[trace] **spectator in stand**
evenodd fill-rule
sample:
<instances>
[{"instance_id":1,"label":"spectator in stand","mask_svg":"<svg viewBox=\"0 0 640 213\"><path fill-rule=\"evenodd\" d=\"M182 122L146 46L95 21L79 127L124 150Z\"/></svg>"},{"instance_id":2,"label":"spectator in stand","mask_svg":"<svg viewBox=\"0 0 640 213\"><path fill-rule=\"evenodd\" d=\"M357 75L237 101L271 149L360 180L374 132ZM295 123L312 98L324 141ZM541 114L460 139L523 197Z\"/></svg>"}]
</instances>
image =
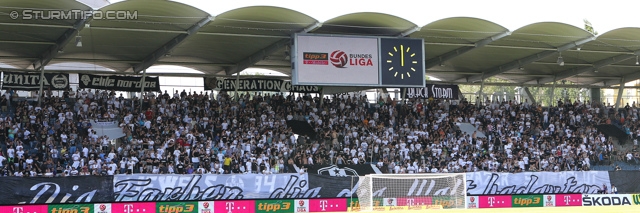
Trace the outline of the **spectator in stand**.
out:
<instances>
[{"instance_id":1,"label":"spectator in stand","mask_svg":"<svg viewBox=\"0 0 640 213\"><path fill-rule=\"evenodd\" d=\"M2 147L1 164L3 175L28 176L104 175L146 173L162 174L283 173L317 164L337 164L341 165L371 163L390 173L435 173L483 171L504 172L589 170L593 164L609 163L617 154L611 139L596 130L595 125L610 122L622 126L639 135L638 115L635 103L618 113L597 103L560 101L555 106L547 108L526 102L487 100L471 104L465 100L410 99L401 101L379 97L375 103L369 102L366 96L342 94L324 97L307 95L248 93L231 96L222 91L214 95L176 90L174 94L144 94L142 105L138 99L126 99L112 91L80 90L76 92L64 92L61 98L46 94L40 107L37 102L17 101L10 106L15 106L15 116L7 116L0 121ZM110 138L98 134L92 128L90 120L117 120L126 135L113 145ZM307 121L318 137L295 135L287 125L288 120ZM470 123L478 130L472 133L462 132L457 123ZM625 160L634 164L639 158L635 150L625 155Z\"/></svg>"}]
</instances>

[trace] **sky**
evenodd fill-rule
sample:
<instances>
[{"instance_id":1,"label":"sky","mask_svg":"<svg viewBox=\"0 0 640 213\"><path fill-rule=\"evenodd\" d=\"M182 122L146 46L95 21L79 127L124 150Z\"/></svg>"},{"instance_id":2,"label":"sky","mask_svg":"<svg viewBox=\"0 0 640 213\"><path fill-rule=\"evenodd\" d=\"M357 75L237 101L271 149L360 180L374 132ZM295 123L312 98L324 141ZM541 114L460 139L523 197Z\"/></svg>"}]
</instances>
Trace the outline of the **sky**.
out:
<instances>
[{"instance_id":1,"label":"sky","mask_svg":"<svg viewBox=\"0 0 640 213\"><path fill-rule=\"evenodd\" d=\"M326 0L318 1L296 0L175 0L199 8L214 16L230 10L250 6L274 6L292 9L308 15L322 22L341 15L359 12L378 12L398 16L414 23L419 26L423 26L431 22L450 17L472 17L479 18L494 22L512 31L530 24L540 22L560 22L583 28L583 19L588 19L600 34L614 29L626 27L640 27L636 13L640 7L640 1L624 0L599 1L593 0L538 0L530 1L508 0L397 0L393 1L383 0ZM112 4L121 0L111 0Z\"/></svg>"}]
</instances>

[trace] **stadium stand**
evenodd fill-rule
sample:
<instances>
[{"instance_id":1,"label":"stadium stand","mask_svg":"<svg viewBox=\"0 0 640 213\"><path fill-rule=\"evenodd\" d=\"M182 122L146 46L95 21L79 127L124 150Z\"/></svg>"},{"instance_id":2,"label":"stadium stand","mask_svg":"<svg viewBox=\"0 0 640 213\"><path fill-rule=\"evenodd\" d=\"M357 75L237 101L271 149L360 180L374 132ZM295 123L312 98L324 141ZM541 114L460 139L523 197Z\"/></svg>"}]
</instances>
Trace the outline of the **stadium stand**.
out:
<instances>
[{"instance_id":1,"label":"stadium stand","mask_svg":"<svg viewBox=\"0 0 640 213\"><path fill-rule=\"evenodd\" d=\"M628 106L617 112L611 108L595 103L575 101L558 102L556 106L547 108L528 103L486 101L482 104L456 100L418 99L400 101L379 97L377 102L371 104L365 96L335 95L321 99L317 96L274 93L244 93L235 97L223 92L198 94L185 91L150 95L141 98L126 99L112 91L87 90L65 91L59 98L48 92L44 94L42 107L37 107L37 101L20 99L9 88L0 99L2 114L0 137L2 149L0 163L2 176L46 176L107 175L141 173L168 174L219 173L286 173L301 172L298 168L316 164L375 164L385 173L443 173L481 171L496 171L501 172L636 169L640 159L637 148L638 124L637 106ZM630 131L633 144L618 146L613 138L598 131L597 125L613 123ZM125 136L116 140L96 133L91 121L117 122ZM287 121L301 121L308 124L315 132L315 136L297 135L287 125ZM457 123L469 123L477 128L477 132L469 134L460 130ZM487 137L476 137L481 132Z\"/></svg>"}]
</instances>

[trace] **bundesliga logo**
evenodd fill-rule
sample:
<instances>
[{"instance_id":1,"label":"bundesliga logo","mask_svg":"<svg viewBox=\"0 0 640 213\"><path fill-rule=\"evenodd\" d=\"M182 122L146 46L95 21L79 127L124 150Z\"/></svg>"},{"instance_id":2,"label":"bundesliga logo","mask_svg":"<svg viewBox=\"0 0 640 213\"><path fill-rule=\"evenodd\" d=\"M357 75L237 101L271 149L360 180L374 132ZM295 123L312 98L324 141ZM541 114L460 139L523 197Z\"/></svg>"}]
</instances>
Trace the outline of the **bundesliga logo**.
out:
<instances>
[{"instance_id":1,"label":"bundesliga logo","mask_svg":"<svg viewBox=\"0 0 640 213\"><path fill-rule=\"evenodd\" d=\"M373 66L373 62L372 60L373 56L370 54L348 54L343 51L339 50L335 50L337 51L333 51L330 55L330 60L332 65L338 68L345 68L347 64L347 63L351 66Z\"/></svg>"}]
</instances>

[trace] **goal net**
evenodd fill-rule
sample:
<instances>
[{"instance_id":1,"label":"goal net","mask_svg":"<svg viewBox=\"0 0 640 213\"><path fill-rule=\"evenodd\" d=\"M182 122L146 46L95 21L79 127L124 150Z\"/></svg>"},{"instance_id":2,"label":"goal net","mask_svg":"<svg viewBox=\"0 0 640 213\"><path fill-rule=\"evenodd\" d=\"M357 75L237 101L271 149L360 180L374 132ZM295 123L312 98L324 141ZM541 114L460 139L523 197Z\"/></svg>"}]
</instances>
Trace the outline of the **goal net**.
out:
<instances>
[{"instance_id":1,"label":"goal net","mask_svg":"<svg viewBox=\"0 0 640 213\"><path fill-rule=\"evenodd\" d=\"M356 192L360 206L360 211L385 210L383 211L396 210L415 210L438 209L442 208L447 209L461 209L465 208L466 197L466 177L464 173L452 173L450 174L372 174L361 177L360 184Z\"/></svg>"}]
</instances>

